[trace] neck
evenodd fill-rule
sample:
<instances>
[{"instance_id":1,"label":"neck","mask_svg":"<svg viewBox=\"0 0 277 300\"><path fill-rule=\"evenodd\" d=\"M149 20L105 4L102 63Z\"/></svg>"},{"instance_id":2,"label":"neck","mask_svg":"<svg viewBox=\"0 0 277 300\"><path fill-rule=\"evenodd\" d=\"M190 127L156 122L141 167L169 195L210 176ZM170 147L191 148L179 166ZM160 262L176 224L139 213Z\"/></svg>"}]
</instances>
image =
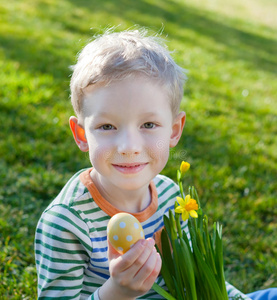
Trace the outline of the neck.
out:
<instances>
[{"instance_id":1,"label":"neck","mask_svg":"<svg viewBox=\"0 0 277 300\"><path fill-rule=\"evenodd\" d=\"M90 175L93 181L98 190L102 196L104 198L111 204L119 210L131 213L137 213L142 211L148 207L151 202L151 195L150 191L149 186L145 186L140 189L136 190L123 190L115 186L110 186L110 184L106 184L105 180L93 169Z\"/></svg>"}]
</instances>

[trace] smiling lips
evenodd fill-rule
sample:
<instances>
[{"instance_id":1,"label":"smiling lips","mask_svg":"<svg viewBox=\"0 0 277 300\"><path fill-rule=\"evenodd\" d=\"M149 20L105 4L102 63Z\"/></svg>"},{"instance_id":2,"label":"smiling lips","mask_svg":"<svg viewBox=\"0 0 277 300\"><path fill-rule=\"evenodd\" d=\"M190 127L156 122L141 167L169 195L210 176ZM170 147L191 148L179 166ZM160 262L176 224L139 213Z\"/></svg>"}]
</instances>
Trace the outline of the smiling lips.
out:
<instances>
[{"instance_id":1,"label":"smiling lips","mask_svg":"<svg viewBox=\"0 0 277 300\"><path fill-rule=\"evenodd\" d=\"M144 169L144 167L149 163L126 163L122 164L113 164L113 167L120 172L126 174L134 174L139 172Z\"/></svg>"}]
</instances>

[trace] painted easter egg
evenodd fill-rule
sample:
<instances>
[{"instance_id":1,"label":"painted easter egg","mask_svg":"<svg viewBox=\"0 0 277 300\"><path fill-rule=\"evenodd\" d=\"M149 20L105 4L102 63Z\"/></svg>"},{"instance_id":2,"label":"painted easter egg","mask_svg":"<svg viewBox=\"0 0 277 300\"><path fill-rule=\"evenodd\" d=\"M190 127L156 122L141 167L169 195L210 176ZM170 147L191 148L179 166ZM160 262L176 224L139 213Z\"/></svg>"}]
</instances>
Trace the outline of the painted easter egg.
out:
<instances>
[{"instance_id":1,"label":"painted easter egg","mask_svg":"<svg viewBox=\"0 0 277 300\"><path fill-rule=\"evenodd\" d=\"M107 235L110 242L115 249L121 254L126 252L139 240L144 238L144 233L142 227L140 223L133 215L126 213L118 213L111 218L108 224L107 229Z\"/></svg>"}]
</instances>

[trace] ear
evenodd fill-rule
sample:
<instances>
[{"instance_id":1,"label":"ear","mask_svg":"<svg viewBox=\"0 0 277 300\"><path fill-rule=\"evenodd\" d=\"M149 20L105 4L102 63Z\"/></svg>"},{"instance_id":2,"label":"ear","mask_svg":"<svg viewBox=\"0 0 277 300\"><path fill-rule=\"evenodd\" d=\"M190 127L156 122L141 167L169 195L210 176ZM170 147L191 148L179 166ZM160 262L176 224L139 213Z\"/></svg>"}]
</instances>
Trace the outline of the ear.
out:
<instances>
[{"instance_id":1,"label":"ear","mask_svg":"<svg viewBox=\"0 0 277 300\"><path fill-rule=\"evenodd\" d=\"M185 112L180 112L175 119L172 126L172 132L170 138L170 147L174 147L176 146L178 142L181 137L183 129L185 124L186 116Z\"/></svg>"},{"instance_id":2,"label":"ear","mask_svg":"<svg viewBox=\"0 0 277 300\"><path fill-rule=\"evenodd\" d=\"M85 135L85 131L81 125L79 123L78 125L78 120L76 117L72 116L69 120L70 127L74 137L75 141L77 145L80 149L81 151L86 152L89 150L87 141Z\"/></svg>"}]
</instances>

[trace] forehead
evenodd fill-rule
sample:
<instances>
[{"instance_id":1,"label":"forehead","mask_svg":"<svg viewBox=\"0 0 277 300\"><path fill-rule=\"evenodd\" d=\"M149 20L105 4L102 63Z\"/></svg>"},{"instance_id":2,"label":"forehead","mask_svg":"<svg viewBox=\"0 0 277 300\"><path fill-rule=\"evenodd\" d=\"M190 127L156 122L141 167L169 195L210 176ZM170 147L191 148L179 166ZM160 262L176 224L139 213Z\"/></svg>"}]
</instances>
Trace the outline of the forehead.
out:
<instances>
[{"instance_id":1,"label":"forehead","mask_svg":"<svg viewBox=\"0 0 277 300\"><path fill-rule=\"evenodd\" d=\"M84 90L83 111L85 116L88 112L92 113L109 111L121 109L127 112L135 110L138 111L145 110L145 112L153 113L157 110L163 109L171 111L170 103L167 91L158 81L140 76L137 76L118 81L114 81L107 85L103 83L89 86Z\"/></svg>"}]
</instances>

